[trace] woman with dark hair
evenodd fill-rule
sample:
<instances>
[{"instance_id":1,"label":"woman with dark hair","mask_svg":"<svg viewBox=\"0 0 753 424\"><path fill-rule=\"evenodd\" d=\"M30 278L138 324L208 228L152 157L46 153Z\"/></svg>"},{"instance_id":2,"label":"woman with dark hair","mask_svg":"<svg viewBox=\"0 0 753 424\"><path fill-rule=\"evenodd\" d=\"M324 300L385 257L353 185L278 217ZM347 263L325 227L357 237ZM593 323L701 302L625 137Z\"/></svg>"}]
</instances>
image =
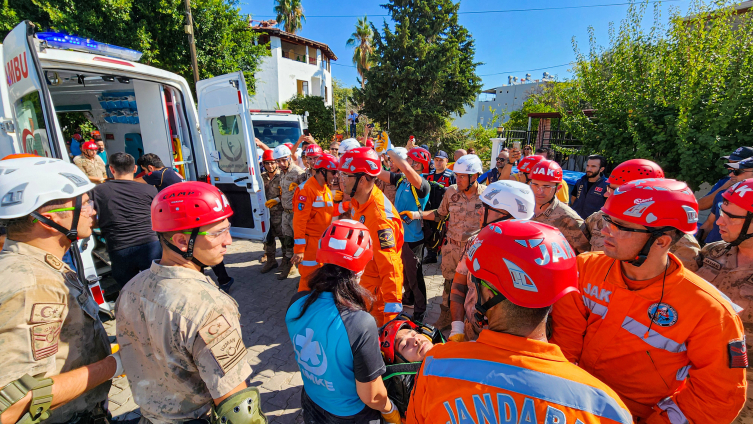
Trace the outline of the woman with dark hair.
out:
<instances>
[{"instance_id":1,"label":"woman with dark hair","mask_svg":"<svg viewBox=\"0 0 753 424\"><path fill-rule=\"evenodd\" d=\"M305 424L364 424L378 421L381 417L388 423L400 423L399 413L389 399L381 377L386 369L379 348L379 333L374 319L367 310L373 301L369 292L359 285L360 276L373 255L369 231L364 225L356 221L344 219L334 223L327 228L319 242L316 261L324 265L312 274L308 284L311 290L297 293L291 301L285 319L304 384L301 400Z\"/></svg>"}]
</instances>

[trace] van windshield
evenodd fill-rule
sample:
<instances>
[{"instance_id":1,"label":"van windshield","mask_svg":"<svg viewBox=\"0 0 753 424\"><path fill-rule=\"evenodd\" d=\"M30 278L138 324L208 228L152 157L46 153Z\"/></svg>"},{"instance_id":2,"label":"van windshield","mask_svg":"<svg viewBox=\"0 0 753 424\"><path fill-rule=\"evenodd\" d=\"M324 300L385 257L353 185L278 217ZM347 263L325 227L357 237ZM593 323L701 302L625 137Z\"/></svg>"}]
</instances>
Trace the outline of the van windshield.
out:
<instances>
[{"instance_id":1,"label":"van windshield","mask_svg":"<svg viewBox=\"0 0 753 424\"><path fill-rule=\"evenodd\" d=\"M252 122L256 138L260 140L271 149L283 143L295 143L301 135L300 123L296 121L266 121L253 119Z\"/></svg>"}]
</instances>

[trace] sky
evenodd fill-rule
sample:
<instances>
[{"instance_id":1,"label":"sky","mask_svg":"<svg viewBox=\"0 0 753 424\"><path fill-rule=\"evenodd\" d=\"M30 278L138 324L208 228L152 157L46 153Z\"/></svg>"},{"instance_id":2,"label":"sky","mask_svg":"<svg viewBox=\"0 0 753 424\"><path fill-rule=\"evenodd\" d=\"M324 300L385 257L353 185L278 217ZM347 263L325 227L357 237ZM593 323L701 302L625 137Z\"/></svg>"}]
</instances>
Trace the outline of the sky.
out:
<instances>
[{"instance_id":1,"label":"sky","mask_svg":"<svg viewBox=\"0 0 753 424\"><path fill-rule=\"evenodd\" d=\"M475 40L476 62L484 62L477 69L477 74L482 78L484 90L506 84L510 75L522 78L529 72L533 79L541 78L545 70L562 81L570 76L569 65L575 58L572 41L574 37L582 51L588 51L588 27L593 26L598 45L607 46L609 22L617 24L625 18L628 7L627 0L560 0L556 2L541 0L512 1L508 0L461 0L459 22L468 29ZM358 74L352 62L353 49L346 46L346 41L354 31L357 17L365 15L381 29L385 18L386 10L380 6L386 0L302 0L307 19L298 35L328 44L339 59L332 65L332 75L347 86L357 85ZM241 12L260 20L273 19L275 0L240 0ZM670 8L678 8L684 15L691 0L663 0L660 5L662 21L666 22ZM643 24L649 28L653 19L653 5L651 5ZM489 11L532 9L559 8L552 10L532 10L497 13Z\"/></svg>"}]
</instances>

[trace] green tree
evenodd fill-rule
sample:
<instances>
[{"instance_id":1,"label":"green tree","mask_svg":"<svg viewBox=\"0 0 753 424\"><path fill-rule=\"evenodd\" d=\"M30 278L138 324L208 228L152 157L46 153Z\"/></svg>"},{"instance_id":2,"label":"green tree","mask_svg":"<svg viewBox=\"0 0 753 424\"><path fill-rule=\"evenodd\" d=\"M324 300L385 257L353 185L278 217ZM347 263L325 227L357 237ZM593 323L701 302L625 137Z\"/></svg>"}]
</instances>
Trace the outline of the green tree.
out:
<instances>
[{"instance_id":1,"label":"green tree","mask_svg":"<svg viewBox=\"0 0 753 424\"><path fill-rule=\"evenodd\" d=\"M308 128L312 136L316 139L318 143L326 148L329 142L334 135L333 108L324 104L324 98L317 96L299 96L293 98L286 103L288 108L295 114L302 115L307 111L309 112L308 121Z\"/></svg>"},{"instance_id":2,"label":"green tree","mask_svg":"<svg viewBox=\"0 0 753 424\"><path fill-rule=\"evenodd\" d=\"M333 89L333 103L338 130L338 132L347 132L347 128L345 128L346 118L348 105L353 105L353 87L345 87L341 81L333 77L332 85Z\"/></svg>"},{"instance_id":3,"label":"green tree","mask_svg":"<svg viewBox=\"0 0 753 424\"><path fill-rule=\"evenodd\" d=\"M275 0L274 10L277 14L276 20L285 31L294 34L302 29L302 22L306 21L302 5L301 0Z\"/></svg>"},{"instance_id":4,"label":"green tree","mask_svg":"<svg viewBox=\"0 0 753 424\"><path fill-rule=\"evenodd\" d=\"M395 142L402 143L412 134L421 140L428 141L437 139L451 113L463 113L465 105L470 105L480 91L481 82L475 71L479 63L474 61L475 48L473 40L466 28L458 24L458 4L450 0L391 0L385 6L394 22L394 32L385 21L382 34L372 25L375 54L375 64L363 74L366 81L364 89L356 89L355 97L358 103L363 105L362 111L388 131Z\"/></svg>"},{"instance_id":5,"label":"green tree","mask_svg":"<svg viewBox=\"0 0 753 424\"><path fill-rule=\"evenodd\" d=\"M557 83L551 82L533 89L531 92L526 93L527 97L520 109L510 112L508 119L502 124L505 128L514 129L527 129L528 123L528 113L554 112L558 111L557 102L553 95L554 87ZM532 130L537 130L539 121L534 119L532 122Z\"/></svg>"},{"instance_id":6,"label":"green tree","mask_svg":"<svg viewBox=\"0 0 753 424\"><path fill-rule=\"evenodd\" d=\"M99 41L130 48L144 52L140 62L182 75L193 87L193 79L188 42L184 31L185 17L185 7L182 0L65 0L54 1L30 0L5 1L0 16L0 35L3 37L24 18L30 20L42 30L50 29L92 38ZM251 91L254 86L254 75L262 56L269 54L264 45L254 45L257 35L249 28L247 18L241 14L235 0L191 0L194 23L198 64L200 80L239 70L243 71Z\"/></svg>"},{"instance_id":7,"label":"green tree","mask_svg":"<svg viewBox=\"0 0 753 424\"><path fill-rule=\"evenodd\" d=\"M364 73L369 70L373 62L373 58L374 48L372 44L373 33L371 25L368 20L367 15L363 18L359 18L356 25L356 29L346 43L347 46L354 47L353 62L356 66L360 77L362 90L365 85Z\"/></svg>"}]
</instances>

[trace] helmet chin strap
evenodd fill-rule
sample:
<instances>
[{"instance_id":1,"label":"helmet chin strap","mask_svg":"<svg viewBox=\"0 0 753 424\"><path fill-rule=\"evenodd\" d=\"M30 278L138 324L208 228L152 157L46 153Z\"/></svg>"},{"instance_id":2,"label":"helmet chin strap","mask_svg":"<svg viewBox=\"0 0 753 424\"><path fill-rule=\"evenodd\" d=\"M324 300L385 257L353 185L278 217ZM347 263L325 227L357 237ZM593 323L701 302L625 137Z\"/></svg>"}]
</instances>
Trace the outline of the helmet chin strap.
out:
<instances>
[{"instance_id":1,"label":"helmet chin strap","mask_svg":"<svg viewBox=\"0 0 753 424\"><path fill-rule=\"evenodd\" d=\"M636 267L639 267L643 265L647 259L649 253L652 245L658 238L665 234L666 228L663 228L659 230L652 230L651 235L633 260L624 261Z\"/></svg>"},{"instance_id":2,"label":"helmet chin strap","mask_svg":"<svg viewBox=\"0 0 753 424\"><path fill-rule=\"evenodd\" d=\"M492 290L495 294L493 297L482 304L481 299L481 289L483 286L482 280L474 277L473 280L476 285L477 293L477 298L475 306L476 312L474 313L474 317L481 328L488 324L488 319L485 314L493 307L507 299L505 296Z\"/></svg>"},{"instance_id":3,"label":"helmet chin strap","mask_svg":"<svg viewBox=\"0 0 753 424\"><path fill-rule=\"evenodd\" d=\"M488 213L490 209L493 210L495 209L493 209L482 203L482 204L484 208L484 216L482 228L494 223L504 221L509 219L513 217L510 215L506 215L502 216L502 217L490 222L487 222L488 217ZM499 213L502 213L496 210L494 211Z\"/></svg>"},{"instance_id":4,"label":"helmet chin strap","mask_svg":"<svg viewBox=\"0 0 753 424\"><path fill-rule=\"evenodd\" d=\"M193 256L194 245L199 232L199 227L193 228L189 239L187 251L185 252L182 251L169 240L163 237L162 236L163 240L169 249L178 254L185 259L190 260L195 264L202 270L207 266Z\"/></svg>"},{"instance_id":5,"label":"helmet chin strap","mask_svg":"<svg viewBox=\"0 0 753 424\"><path fill-rule=\"evenodd\" d=\"M356 177L356 179L352 189L350 195L351 198L355 197L355 194L359 183L361 179L364 175L363 173L357 173L353 175L357 176Z\"/></svg>"},{"instance_id":6,"label":"helmet chin strap","mask_svg":"<svg viewBox=\"0 0 753 424\"><path fill-rule=\"evenodd\" d=\"M30 215L40 222L55 229L66 236L70 243L71 257L78 277L80 281L88 286L90 283L85 274L84 267L78 243L78 234L77 229L80 218L80 214L82 209L82 195L78 195L74 200L73 220L70 229L67 229L50 219L46 217L37 211L32 212Z\"/></svg>"},{"instance_id":7,"label":"helmet chin strap","mask_svg":"<svg viewBox=\"0 0 753 424\"><path fill-rule=\"evenodd\" d=\"M744 222L737 239L727 245L726 249L728 250L735 246L739 246L743 242L753 237L753 234L748 234L748 232L751 222L753 219L753 213L747 212Z\"/></svg>"}]
</instances>

